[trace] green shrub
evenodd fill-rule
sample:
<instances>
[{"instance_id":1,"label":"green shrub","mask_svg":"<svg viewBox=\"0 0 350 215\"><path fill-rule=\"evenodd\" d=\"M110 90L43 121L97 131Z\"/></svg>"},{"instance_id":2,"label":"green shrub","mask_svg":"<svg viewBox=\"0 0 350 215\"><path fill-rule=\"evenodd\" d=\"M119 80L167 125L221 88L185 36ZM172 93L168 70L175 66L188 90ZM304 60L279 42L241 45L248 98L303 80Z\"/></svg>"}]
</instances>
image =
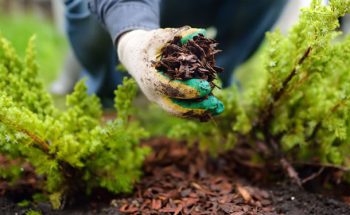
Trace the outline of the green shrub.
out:
<instances>
[{"instance_id":1,"label":"green shrub","mask_svg":"<svg viewBox=\"0 0 350 215\"><path fill-rule=\"evenodd\" d=\"M58 208L63 197L73 193L83 191L90 192L93 188L100 187L105 188L114 193L125 192L130 192L134 182L138 180L141 174L140 168L149 149L138 146L141 138L146 137L147 133L135 122L129 121L132 100L136 93L136 83L130 79L125 79L124 84L116 89L116 108L119 114L115 120L107 123L102 122L102 111L99 99L95 95L89 96L86 92L87 88L82 81L77 84L73 93L67 97L67 109L64 113L54 107L52 98L44 89L43 84L37 79L38 67L36 63L34 48L34 38L30 39L25 59L21 60L15 52L9 41L4 38L0 37L0 86L1 90L0 97L0 153L13 159L18 158L23 158L34 166L36 173L45 177L45 184L42 192L47 192L54 207ZM1 173L2 178L15 178L17 172L9 168L9 174Z\"/></svg>"},{"instance_id":2,"label":"green shrub","mask_svg":"<svg viewBox=\"0 0 350 215\"><path fill-rule=\"evenodd\" d=\"M256 69L247 75L256 74L248 79L249 84L242 84L246 87L239 91L235 86L217 93L224 102L226 109L224 114L218 119L205 124L193 122L186 122L175 127L171 132L172 136L189 138L193 141L199 140L202 147L216 154L228 149L232 149L237 141L244 141L254 145L257 141L265 143L274 155L281 154L290 160L296 161L335 165L350 168L350 162L350 56L350 36L343 40L338 39L339 18L350 11L350 0L331 0L329 6L322 6L319 0L313 0L309 8L303 9L298 24L293 27L287 36L283 36L279 31L267 34L267 43L259 54L264 59L253 61L257 64L247 67Z\"/></svg>"},{"instance_id":3,"label":"green shrub","mask_svg":"<svg viewBox=\"0 0 350 215\"><path fill-rule=\"evenodd\" d=\"M31 210L30 210L26 212L26 215L41 215L42 213L37 211Z\"/></svg>"}]
</instances>

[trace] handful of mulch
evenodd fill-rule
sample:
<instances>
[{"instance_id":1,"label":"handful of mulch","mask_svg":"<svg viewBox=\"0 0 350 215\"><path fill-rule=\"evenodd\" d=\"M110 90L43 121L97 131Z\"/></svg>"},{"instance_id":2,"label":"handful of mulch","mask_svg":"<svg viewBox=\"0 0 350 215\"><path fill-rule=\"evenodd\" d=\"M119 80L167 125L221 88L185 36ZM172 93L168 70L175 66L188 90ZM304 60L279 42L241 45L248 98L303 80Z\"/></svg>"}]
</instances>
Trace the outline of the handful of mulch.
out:
<instances>
[{"instance_id":1,"label":"handful of mulch","mask_svg":"<svg viewBox=\"0 0 350 215\"><path fill-rule=\"evenodd\" d=\"M211 83L213 88L216 85L212 82L216 79L218 73L223 72L223 68L216 66L215 55L221 51L217 49L218 43L214 40L205 38L203 34L198 34L200 35L196 36L191 40L184 44L181 43L181 36L177 36L166 45L162 48L160 61L154 64L156 69L163 72L172 80L187 80L196 78L199 79L203 79Z\"/></svg>"}]
</instances>

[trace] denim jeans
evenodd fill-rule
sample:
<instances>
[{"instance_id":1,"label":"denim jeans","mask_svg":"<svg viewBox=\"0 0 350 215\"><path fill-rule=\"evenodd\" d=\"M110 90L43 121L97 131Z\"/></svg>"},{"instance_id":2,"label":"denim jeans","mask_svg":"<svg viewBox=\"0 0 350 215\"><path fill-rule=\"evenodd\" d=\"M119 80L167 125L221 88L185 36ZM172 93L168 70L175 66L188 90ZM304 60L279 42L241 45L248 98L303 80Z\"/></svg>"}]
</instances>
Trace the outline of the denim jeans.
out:
<instances>
[{"instance_id":1,"label":"denim jeans","mask_svg":"<svg viewBox=\"0 0 350 215\"><path fill-rule=\"evenodd\" d=\"M287 0L203 0L199 1L193 0L162 0L160 10L160 27L180 27L186 25L203 28L214 27L217 31L216 40L220 43L219 48L224 51L217 56L217 64L225 68L225 72L220 77L225 88L233 82L232 71L252 54L260 44L264 37L266 31L270 30L282 11ZM117 71L116 66L118 63L117 56L114 45L108 32L99 22L97 16L89 11L86 0L67 0L66 7L67 33L72 47L79 61L85 69L85 74L88 78L87 84L90 93L95 93L102 98L113 98L113 92L117 85L121 83L122 79L125 74ZM149 22L143 24L149 27ZM142 10L141 14L148 10ZM139 23L142 27L143 23Z\"/></svg>"}]
</instances>

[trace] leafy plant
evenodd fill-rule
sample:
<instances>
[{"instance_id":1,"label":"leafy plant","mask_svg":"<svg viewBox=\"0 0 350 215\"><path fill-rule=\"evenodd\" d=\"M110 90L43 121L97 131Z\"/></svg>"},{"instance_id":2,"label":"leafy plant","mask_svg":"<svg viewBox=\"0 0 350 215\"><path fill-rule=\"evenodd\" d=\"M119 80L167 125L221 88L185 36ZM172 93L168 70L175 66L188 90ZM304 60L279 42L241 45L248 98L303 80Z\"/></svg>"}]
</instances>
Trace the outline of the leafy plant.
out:
<instances>
[{"instance_id":1,"label":"leafy plant","mask_svg":"<svg viewBox=\"0 0 350 215\"><path fill-rule=\"evenodd\" d=\"M36 211L32 210L28 210L30 211L26 212L26 215L40 215L43 213Z\"/></svg>"},{"instance_id":2,"label":"leafy plant","mask_svg":"<svg viewBox=\"0 0 350 215\"><path fill-rule=\"evenodd\" d=\"M18 158L24 158L33 165L37 174L45 177L45 184L42 191L49 193L51 202L55 208L59 208L62 199L71 194L82 191L88 192L97 187L105 188L114 193L125 192L130 192L134 183L141 175L140 169L149 149L138 146L141 138L146 137L147 133L135 122L128 120L131 113L130 105L136 93L136 85L132 79L124 79L124 85L118 87L116 91L116 108L119 113L115 120L106 123L102 122L102 111L100 101L96 96L86 94L87 89L83 80L77 84L73 93L67 97L67 110L62 112L55 108L51 96L45 91L42 83L37 79L38 69L34 48L34 36L30 39L25 59L21 60L17 55L9 41L0 36L0 86L2 90L0 94L0 153L13 159Z\"/></svg>"},{"instance_id":3,"label":"leafy plant","mask_svg":"<svg viewBox=\"0 0 350 215\"><path fill-rule=\"evenodd\" d=\"M256 85L250 85L241 92L234 86L221 92L220 98L224 101L226 112L214 123L203 124L192 122L184 123L174 128L172 132L173 136L191 138L195 141L199 139L202 146L215 154L232 148L239 141L244 141L254 145L258 142L262 142L266 145L273 157L280 160L282 165L291 170L288 160L326 164L343 168L350 168L350 90L350 36L343 40L338 39L339 18L350 12L350 0L332 0L328 6L323 6L319 0L313 0L309 8L303 9L300 18L299 23L292 28L288 36L283 36L278 30L267 34L267 44L260 53L264 62L250 67L259 70L253 72L257 76L250 78L255 80ZM291 176L296 176L294 171Z\"/></svg>"}]
</instances>

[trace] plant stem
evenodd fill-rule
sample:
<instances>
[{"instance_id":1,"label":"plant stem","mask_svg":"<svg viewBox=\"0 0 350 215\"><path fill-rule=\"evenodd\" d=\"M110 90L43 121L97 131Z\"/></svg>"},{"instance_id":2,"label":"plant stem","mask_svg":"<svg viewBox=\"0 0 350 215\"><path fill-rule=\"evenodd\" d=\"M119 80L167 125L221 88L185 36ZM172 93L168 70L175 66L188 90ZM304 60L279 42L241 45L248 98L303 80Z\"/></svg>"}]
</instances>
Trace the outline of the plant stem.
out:
<instances>
[{"instance_id":1,"label":"plant stem","mask_svg":"<svg viewBox=\"0 0 350 215\"><path fill-rule=\"evenodd\" d=\"M276 137L272 136L269 130L277 104L287 91L288 86L291 81L296 75L298 71L298 67L303 64L312 51L312 47L308 47L294 68L286 78L283 82L282 86L279 90L274 93L272 97L272 101L265 106L260 112L259 116L259 122L254 125L252 130L253 134L260 130L263 132L265 138L265 142L268 147L272 152L274 157L279 160L280 164L288 175L297 185L301 187L302 183L296 171L290 163L286 158L280 147L280 146L277 142Z\"/></svg>"},{"instance_id":2,"label":"plant stem","mask_svg":"<svg viewBox=\"0 0 350 215\"><path fill-rule=\"evenodd\" d=\"M47 154L49 155L49 144L45 141L43 140L39 137L26 129L19 126L12 122L10 122L4 118L0 117L0 122L2 122L7 125L11 127L15 130L23 133L27 135L36 145L34 146L36 146Z\"/></svg>"},{"instance_id":3,"label":"plant stem","mask_svg":"<svg viewBox=\"0 0 350 215\"><path fill-rule=\"evenodd\" d=\"M302 184L304 184L312 180L313 180L322 174L325 169L325 167L321 167L318 172L315 173L311 175L306 178L305 177L302 181Z\"/></svg>"},{"instance_id":4,"label":"plant stem","mask_svg":"<svg viewBox=\"0 0 350 215\"><path fill-rule=\"evenodd\" d=\"M283 82L282 87L272 96L273 100L268 104L266 108L263 109L261 115L260 113L261 118L260 122L260 126L269 127L270 122L272 119L274 112L275 108L275 104L279 101L286 91L290 82L295 76L296 75L298 70L298 66L302 65L306 59L310 54L313 48L309 47L305 52L302 57L294 68Z\"/></svg>"},{"instance_id":5,"label":"plant stem","mask_svg":"<svg viewBox=\"0 0 350 215\"><path fill-rule=\"evenodd\" d=\"M37 136L25 129L19 129L20 131L24 133L36 143L40 146L40 150L41 148L45 153L49 154L49 147L48 143L43 140Z\"/></svg>"},{"instance_id":6,"label":"plant stem","mask_svg":"<svg viewBox=\"0 0 350 215\"><path fill-rule=\"evenodd\" d=\"M313 140L316 136L319 130L321 129L322 123L325 119L330 118L328 117L332 115L331 114L335 113L340 107L344 105L345 100L341 100L335 104L330 110L326 117L323 117L322 120L319 121L316 125L312 133L307 139L307 141L309 141Z\"/></svg>"}]
</instances>

